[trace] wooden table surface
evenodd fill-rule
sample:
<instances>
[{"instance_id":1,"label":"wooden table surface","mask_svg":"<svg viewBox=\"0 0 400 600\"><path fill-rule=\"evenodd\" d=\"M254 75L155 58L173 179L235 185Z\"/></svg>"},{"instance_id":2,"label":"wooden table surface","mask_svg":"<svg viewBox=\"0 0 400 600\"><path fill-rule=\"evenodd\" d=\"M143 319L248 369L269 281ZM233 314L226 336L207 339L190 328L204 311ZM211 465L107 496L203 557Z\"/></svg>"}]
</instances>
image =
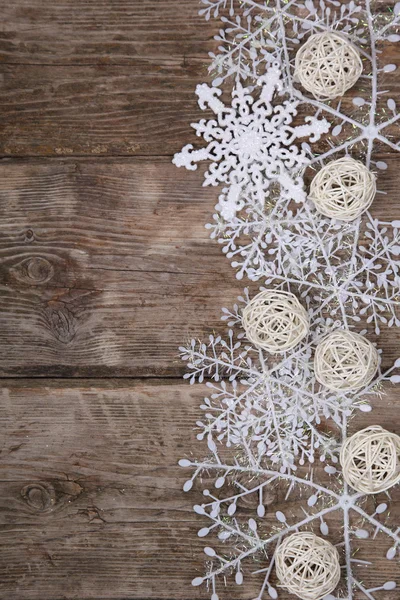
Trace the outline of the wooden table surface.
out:
<instances>
[{"instance_id":1,"label":"wooden table surface","mask_svg":"<svg viewBox=\"0 0 400 600\"><path fill-rule=\"evenodd\" d=\"M191 579L203 572L203 542L195 535L203 520L191 510L199 494L181 492L187 474L176 463L196 446L194 427L204 386L191 387L181 379L184 369L176 348L190 338L225 331L220 318L220 306L230 306L243 289L216 242L209 239L205 226L216 202L216 189L202 188L202 169L189 173L170 164L173 153L196 139L188 124L200 118L194 91L196 84L207 79L208 56L221 23L200 18L195 0L0 0L2 23L0 35L0 346L1 406L0 517L1 521L0 598L4 600L168 599L176 600L208 598L206 589L190 587ZM399 219L398 156L385 154L389 167L380 187L389 193L380 213ZM392 426L396 418L396 391L374 404L380 423ZM393 331L380 340L386 365L399 356L399 339ZM248 589L233 589L229 598L250 598ZM397 599L396 592L379 598ZM377 555L383 552L377 541Z\"/></svg>"}]
</instances>

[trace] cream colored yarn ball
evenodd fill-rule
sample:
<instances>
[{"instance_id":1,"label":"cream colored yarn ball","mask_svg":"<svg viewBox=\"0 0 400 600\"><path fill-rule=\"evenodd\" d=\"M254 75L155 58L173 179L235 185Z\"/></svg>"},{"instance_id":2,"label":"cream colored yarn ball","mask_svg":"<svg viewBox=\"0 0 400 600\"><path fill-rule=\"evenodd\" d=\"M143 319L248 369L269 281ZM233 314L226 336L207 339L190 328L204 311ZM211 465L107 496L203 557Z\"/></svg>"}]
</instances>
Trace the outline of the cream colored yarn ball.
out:
<instances>
[{"instance_id":1,"label":"cream colored yarn ball","mask_svg":"<svg viewBox=\"0 0 400 600\"><path fill-rule=\"evenodd\" d=\"M379 493L389 489L400 482L400 437L387 431L379 426L372 426L359 431L344 442L340 455L340 460L345 481L358 492L369 494Z\"/></svg>"},{"instance_id":2,"label":"cream colored yarn ball","mask_svg":"<svg viewBox=\"0 0 400 600\"><path fill-rule=\"evenodd\" d=\"M309 328L309 318L306 310L292 293L283 291L266 290L259 293L249 302L243 312L242 323L249 341L257 347L272 353L279 353L293 348L307 335Z\"/></svg>"},{"instance_id":3,"label":"cream colored yarn ball","mask_svg":"<svg viewBox=\"0 0 400 600\"><path fill-rule=\"evenodd\" d=\"M317 346L314 361L314 367L316 379L327 388L336 391L345 391L356 390L369 384L375 375L379 362L378 352L370 342L359 334L343 330L337 330L325 337Z\"/></svg>"},{"instance_id":4,"label":"cream colored yarn ball","mask_svg":"<svg viewBox=\"0 0 400 600\"><path fill-rule=\"evenodd\" d=\"M283 587L303 600L319 600L334 591L340 581L341 573L338 550L330 543L310 532L299 532L287 537L278 547L275 553L276 570L277 576Z\"/></svg>"},{"instance_id":5,"label":"cream colored yarn ball","mask_svg":"<svg viewBox=\"0 0 400 600\"><path fill-rule=\"evenodd\" d=\"M343 36L332 32L325 32L311 36L297 52L295 62L295 76L302 86L316 98L322 100L333 99L341 96L356 83L362 73L363 67L359 51L350 41Z\"/></svg>"},{"instance_id":6,"label":"cream colored yarn ball","mask_svg":"<svg viewBox=\"0 0 400 600\"><path fill-rule=\"evenodd\" d=\"M314 203L318 211L328 217L348 221L354 220L369 208L373 201L376 193L376 177L360 162L348 157L343 157L324 166L316 175L311 183L309 197Z\"/></svg>"}]
</instances>

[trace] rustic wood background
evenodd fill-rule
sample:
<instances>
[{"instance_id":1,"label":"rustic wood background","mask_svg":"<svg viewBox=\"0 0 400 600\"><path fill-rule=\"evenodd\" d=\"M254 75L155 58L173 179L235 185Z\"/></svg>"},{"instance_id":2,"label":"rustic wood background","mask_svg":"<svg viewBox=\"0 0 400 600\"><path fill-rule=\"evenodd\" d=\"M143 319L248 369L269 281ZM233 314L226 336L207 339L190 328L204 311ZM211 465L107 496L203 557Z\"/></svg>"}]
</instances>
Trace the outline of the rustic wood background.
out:
<instances>
[{"instance_id":1,"label":"rustic wood background","mask_svg":"<svg viewBox=\"0 0 400 600\"><path fill-rule=\"evenodd\" d=\"M242 289L217 244L209 239L204 227L216 201L216 190L202 188L202 171L190 172L176 169L171 163L172 154L195 138L188 125L199 117L194 90L198 81L207 80L208 53L220 23L199 18L196 0L0 0L2 22L0 36L0 312L1 439L0 516L1 521L0 596L3 600L171 599L207 598L207 591L189 586L192 578L203 572L203 542L195 535L202 521L190 508L198 499L195 491L185 496L180 489L188 474L176 466L178 459L190 452L196 442L193 430L203 386L192 388L180 379L183 371L176 349L190 337L225 330L220 321L220 306L231 304ZM382 155L390 166L379 186L389 193L375 210L389 218L399 218L398 156ZM397 416L395 391L376 403L376 420L392 429ZM398 340L392 331L381 339L386 365L397 359ZM230 598L249 598L249 588L230 590ZM386 546L378 540L375 545L378 564ZM373 572L378 584L385 580L381 573ZM371 421L368 415L357 421L357 426ZM379 596L396 600L399 592Z\"/></svg>"}]
</instances>

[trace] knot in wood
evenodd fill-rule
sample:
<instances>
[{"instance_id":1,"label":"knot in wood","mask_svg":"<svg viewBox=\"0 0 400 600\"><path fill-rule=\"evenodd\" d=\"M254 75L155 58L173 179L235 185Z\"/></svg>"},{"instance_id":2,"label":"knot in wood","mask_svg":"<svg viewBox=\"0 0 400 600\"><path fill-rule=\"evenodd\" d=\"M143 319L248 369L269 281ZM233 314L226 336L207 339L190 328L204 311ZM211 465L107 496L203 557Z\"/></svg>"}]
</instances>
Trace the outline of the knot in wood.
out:
<instances>
[{"instance_id":1,"label":"knot in wood","mask_svg":"<svg viewBox=\"0 0 400 600\"><path fill-rule=\"evenodd\" d=\"M54 266L45 258L37 256L32 257L26 258L10 269L10 271L16 279L24 283L37 285L38 284L42 284L48 282L54 275Z\"/></svg>"},{"instance_id":2,"label":"knot in wood","mask_svg":"<svg viewBox=\"0 0 400 600\"><path fill-rule=\"evenodd\" d=\"M49 482L35 482L29 484L22 488L21 495L29 507L36 512L47 512L53 509L56 503L56 493L54 488Z\"/></svg>"},{"instance_id":3,"label":"knot in wood","mask_svg":"<svg viewBox=\"0 0 400 600\"><path fill-rule=\"evenodd\" d=\"M60 303L51 303L45 310L46 317L49 328L56 339L65 344L70 343L75 337L77 329L76 318L69 308Z\"/></svg>"}]
</instances>

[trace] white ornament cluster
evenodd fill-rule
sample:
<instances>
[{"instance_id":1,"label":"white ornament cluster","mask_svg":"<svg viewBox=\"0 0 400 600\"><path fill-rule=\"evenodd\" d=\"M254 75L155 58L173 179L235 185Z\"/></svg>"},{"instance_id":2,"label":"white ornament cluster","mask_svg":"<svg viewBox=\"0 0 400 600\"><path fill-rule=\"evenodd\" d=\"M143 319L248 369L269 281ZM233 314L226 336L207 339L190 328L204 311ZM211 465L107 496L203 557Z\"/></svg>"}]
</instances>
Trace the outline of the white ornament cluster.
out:
<instances>
[{"instance_id":1,"label":"white ornament cluster","mask_svg":"<svg viewBox=\"0 0 400 600\"><path fill-rule=\"evenodd\" d=\"M353 599L353 591L360 590L367 600L374 598L373 591L395 589L395 582L387 581L377 588L364 587L363 561L354 560L353 555L360 542L380 532L388 537L387 558L392 561L398 554L400 546L400 528L380 519L388 510L388 503L382 502L370 512L364 503L370 492L359 492L343 479L338 457L340 449L347 438L347 424L354 411L369 413L374 396L381 393L382 383L399 383L400 358L387 372L382 372L379 365L376 377L359 390L333 392L316 381L312 360L316 348L330 335L338 331L342 323L329 319L312 328L294 350L280 354L272 354L261 347L249 344L243 332L243 309L251 303L246 290L233 310L223 309L223 318L231 327L226 338L210 336L207 342L192 341L187 347L180 348L183 358L188 364L189 372L183 376L192 383L205 381L209 391L201 406L204 417L197 422L199 440L206 440L209 454L202 460L182 459L179 464L194 471L183 487L185 491L191 490L196 479L201 484L204 477L215 489L204 488L204 501L193 508L209 522L197 532L201 538L214 535L216 548L208 545L204 549L208 559L206 575L193 579L193 585L206 584L211 589L212 600L217 600L217 585L233 572L237 583L241 584L246 573L246 564L259 556L266 566L252 571L265 574L258 598L278 598L278 590L271 581L274 571L275 553L287 535L306 529L330 538L333 532L341 532L341 538L335 537L344 573L339 595L328 595L326 600ZM281 494L288 501L295 495L300 511L291 516L286 515L284 507L275 513L275 525L266 517ZM315 480L312 467L317 460L321 461L327 481ZM238 510L242 506L253 507L254 516L250 518ZM321 428L322 419L330 422L329 430ZM397 473L400 466L399 461L395 467Z\"/></svg>"},{"instance_id":2,"label":"white ornament cluster","mask_svg":"<svg viewBox=\"0 0 400 600\"><path fill-rule=\"evenodd\" d=\"M372 494L390 490L398 481L400 465L398 437L375 426L348 438L348 421L355 411L371 411L369 399L381 392L382 382L399 383L400 358L386 373L381 370L379 352L367 339L367 329L356 335L351 329L362 321L379 336L382 326L400 326L398 311L400 307L400 221L380 222L368 211L377 194L376 172L388 166L376 156L377 145L400 151L400 143L393 140L393 128L400 123L395 101L388 97L384 111L382 79L397 68L392 64L380 64L380 43L400 41L400 2L388 14L374 13L370 0L361 3L330 0L281 1L241 0L202 0L202 13L207 19L220 16L224 26L217 36L219 54L212 54L213 85L201 84L196 89L201 110L211 109L215 117L192 125L207 147L196 149L190 144L174 157L174 164L196 170L198 161L210 161L203 185L222 186L213 223L207 226L220 243L240 279L245 276L266 286L250 300L247 290L232 310L222 309L229 328L226 339L211 334L207 342L194 341L180 350L190 369L185 378L206 383L211 393L203 400L204 418L198 421L198 439L207 441L209 456L201 460L182 459L181 467L194 469L183 490L190 491L195 480L213 482L204 489L204 501L194 507L209 523L199 531L199 537L214 536L214 544L203 549L207 557L206 574L193 579L193 585L208 584L213 600L218 600L217 583L232 575L239 586L251 570L264 578L256 600L279 597L273 574L292 593L311 600L378 599L375 594L396 589L394 580L368 587L363 567L366 563L355 555L358 546L379 533L388 540L387 560L396 558L400 544L400 526L389 522L388 502L369 503ZM277 509L273 521L269 510L285 488L284 500L297 499L292 515ZM233 77L232 103L222 102L222 83ZM312 467L318 458L325 465L316 478ZM300 109L308 115L299 126L295 120ZM311 186L304 182L309 170L314 170ZM324 135L322 153L313 145ZM351 96L341 97L352 87Z\"/></svg>"}]
</instances>

